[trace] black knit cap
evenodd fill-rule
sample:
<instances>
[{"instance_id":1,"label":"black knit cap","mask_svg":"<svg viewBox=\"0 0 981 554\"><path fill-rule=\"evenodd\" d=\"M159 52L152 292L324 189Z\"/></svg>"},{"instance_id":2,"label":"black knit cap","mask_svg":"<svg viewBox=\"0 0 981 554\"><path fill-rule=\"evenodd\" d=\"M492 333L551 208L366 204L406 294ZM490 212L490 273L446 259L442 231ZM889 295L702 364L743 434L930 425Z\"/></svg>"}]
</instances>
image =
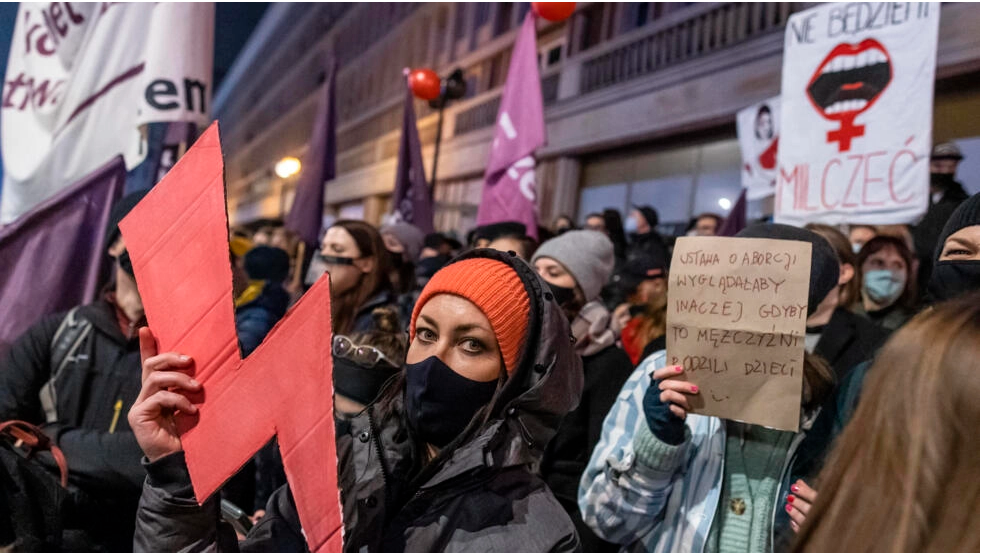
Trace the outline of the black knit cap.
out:
<instances>
[{"instance_id":1,"label":"black knit cap","mask_svg":"<svg viewBox=\"0 0 981 554\"><path fill-rule=\"evenodd\" d=\"M259 280L266 280L274 282L282 282L289 276L290 262L288 254L282 249L263 245L259 245L248 251L244 257L244 268L250 279Z\"/></svg>"},{"instance_id":2,"label":"black knit cap","mask_svg":"<svg viewBox=\"0 0 981 554\"><path fill-rule=\"evenodd\" d=\"M121 220L149 193L150 189L145 189L133 192L123 197L113 205L111 209L105 235L105 248L109 248L118 238L120 233L118 225Z\"/></svg>"},{"instance_id":3,"label":"black knit cap","mask_svg":"<svg viewBox=\"0 0 981 554\"><path fill-rule=\"evenodd\" d=\"M508 236L517 236L521 237L526 236L527 232L526 225L520 222L512 221L501 222L490 224L479 227L475 230L475 235L474 240L485 239L492 241L498 238Z\"/></svg>"},{"instance_id":4,"label":"black knit cap","mask_svg":"<svg viewBox=\"0 0 981 554\"><path fill-rule=\"evenodd\" d=\"M961 203L951 215L944 227L935 250L934 260L938 260L943 250L944 243L950 236L964 228L981 224L979 221L981 214L979 208L979 194L977 193Z\"/></svg>"},{"instance_id":5,"label":"black knit cap","mask_svg":"<svg viewBox=\"0 0 981 554\"><path fill-rule=\"evenodd\" d=\"M811 262L808 299L808 316L812 315L818 306L837 285L840 273L840 265L836 254L828 241L819 235L806 229L780 224L758 224L745 228L734 236L745 238L758 238L801 241L810 243L812 247L811 252Z\"/></svg>"},{"instance_id":6,"label":"black knit cap","mask_svg":"<svg viewBox=\"0 0 981 554\"><path fill-rule=\"evenodd\" d=\"M652 207L647 205L641 206L636 206L635 204L634 208L640 212L647 222L650 227L654 227L658 225L659 221L659 216L656 210Z\"/></svg>"}]
</instances>

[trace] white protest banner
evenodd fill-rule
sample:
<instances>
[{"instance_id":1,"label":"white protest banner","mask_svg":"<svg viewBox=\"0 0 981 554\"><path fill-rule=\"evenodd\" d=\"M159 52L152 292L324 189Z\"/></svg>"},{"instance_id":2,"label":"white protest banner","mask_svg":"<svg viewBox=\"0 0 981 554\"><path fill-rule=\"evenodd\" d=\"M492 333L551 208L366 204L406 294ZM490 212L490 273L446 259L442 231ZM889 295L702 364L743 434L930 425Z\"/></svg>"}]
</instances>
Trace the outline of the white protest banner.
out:
<instances>
[{"instance_id":1,"label":"white protest banner","mask_svg":"<svg viewBox=\"0 0 981 554\"><path fill-rule=\"evenodd\" d=\"M780 97L774 97L741 110L737 115L737 134L743 163L741 173L741 180L743 188L747 189L747 199L755 200L774 194L777 174L776 169L781 110Z\"/></svg>"},{"instance_id":2,"label":"white protest banner","mask_svg":"<svg viewBox=\"0 0 981 554\"><path fill-rule=\"evenodd\" d=\"M4 164L4 180L0 202L0 224L7 223L121 153L129 170L141 162L147 152L139 125L150 122L188 121L203 126L210 122L208 114L212 92L214 9L213 3L20 3L2 93L2 152Z\"/></svg>"},{"instance_id":3,"label":"white protest banner","mask_svg":"<svg viewBox=\"0 0 981 554\"><path fill-rule=\"evenodd\" d=\"M669 364L683 366L685 371L680 377L697 385L701 393L688 398L691 412L787 430L798 431L802 389L805 323L808 308L811 244L799 241L748 238L682 237L676 241L671 267L667 316L667 352Z\"/></svg>"},{"instance_id":4,"label":"white protest banner","mask_svg":"<svg viewBox=\"0 0 981 554\"><path fill-rule=\"evenodd\" d=\"M856 2L825 4L791 16L786 27L782 82L782 115L774 221L798 226L809 222L887 224L912 223L927 210L934 82L940 3L886 3Z\"/></svg>"}]
</instances>

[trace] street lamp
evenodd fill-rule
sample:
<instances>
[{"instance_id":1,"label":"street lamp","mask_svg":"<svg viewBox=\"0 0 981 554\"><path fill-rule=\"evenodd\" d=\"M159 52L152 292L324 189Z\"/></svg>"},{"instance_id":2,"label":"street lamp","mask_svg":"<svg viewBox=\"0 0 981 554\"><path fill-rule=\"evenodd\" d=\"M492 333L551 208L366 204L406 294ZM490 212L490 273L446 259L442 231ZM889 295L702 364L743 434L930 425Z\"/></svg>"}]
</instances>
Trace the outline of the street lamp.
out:
<instances>
[{"instance_id":1,"label":"street lamp","mask_svg":"<svg viewBox=\"0 0 981 554\"><path fill-rule=\"evenodd\" d=\"M443 112L446 105L450 100L454 100L462 98L467 93L467 87L466 82L463 77L463 70L457 67L442 83L439 97L429 101L429 106L434 109L438 109L438 118L430 182L430 187L435 187L436 181L438 158L442 132L443 122Z\"/></svg>"},{"instance_id":2,"label":"street lamp","mask_svg":"<svg viewBox=\"0 0 981 554\"><path fill-rule=\"evenodd\" d=\"M283 179L287 179L299 173L301 169L301 163L299 159L295 157L289 156L283 158L276 163L274 169L277 176Z\"/></svg>"}]
</instances>

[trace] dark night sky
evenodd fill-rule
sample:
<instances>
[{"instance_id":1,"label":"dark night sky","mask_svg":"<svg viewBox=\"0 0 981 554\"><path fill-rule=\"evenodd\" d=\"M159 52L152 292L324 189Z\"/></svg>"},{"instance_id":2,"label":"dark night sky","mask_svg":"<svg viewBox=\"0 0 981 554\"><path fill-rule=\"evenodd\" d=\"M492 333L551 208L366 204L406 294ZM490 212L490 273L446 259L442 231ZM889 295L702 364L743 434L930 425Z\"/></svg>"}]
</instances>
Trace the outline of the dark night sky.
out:
<instances>
[{"instance_id":1,"label":"dark night sky","mask_svg":"<svg viewBox=\"0 0 981 554\"><path fill-rule=\"evenodd\" d=\"M216 91L221 81L231 67L235 59L268 7L269 3L265 2L216 2L216 15L214 73L214 87Z\"/></svg>"}]
</instances>

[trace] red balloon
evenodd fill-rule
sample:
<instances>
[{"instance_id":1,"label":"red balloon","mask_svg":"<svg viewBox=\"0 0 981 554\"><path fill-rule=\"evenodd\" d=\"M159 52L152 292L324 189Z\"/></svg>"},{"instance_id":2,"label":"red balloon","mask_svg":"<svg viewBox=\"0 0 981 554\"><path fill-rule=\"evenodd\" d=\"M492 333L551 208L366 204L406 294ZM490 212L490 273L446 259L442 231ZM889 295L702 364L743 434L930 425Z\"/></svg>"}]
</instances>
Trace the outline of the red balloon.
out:
<instances>
[{"instance_id":1,"label":"red balloon","mask_svg":"<svg viewBox=\"0 0 981 554\"><path fill-rule=\"evenodd\" d=\"M576 6L576 2L531 2L532 7L536 15L549 21L556 22L563 21L574 13Z\"/></svg>"},{"instance_id":2,"label":"red balloon","mask_svg":"<svg viewBox=\"0 0 981 554\"><path fill-rule=\"evenodd\" d=\"M409 75L409 86L412 91L414 96L423 100L433 100L439 97L440 93L440 78L436 72L428 68L412 70Z\"/></svg>"}]
</instances>

